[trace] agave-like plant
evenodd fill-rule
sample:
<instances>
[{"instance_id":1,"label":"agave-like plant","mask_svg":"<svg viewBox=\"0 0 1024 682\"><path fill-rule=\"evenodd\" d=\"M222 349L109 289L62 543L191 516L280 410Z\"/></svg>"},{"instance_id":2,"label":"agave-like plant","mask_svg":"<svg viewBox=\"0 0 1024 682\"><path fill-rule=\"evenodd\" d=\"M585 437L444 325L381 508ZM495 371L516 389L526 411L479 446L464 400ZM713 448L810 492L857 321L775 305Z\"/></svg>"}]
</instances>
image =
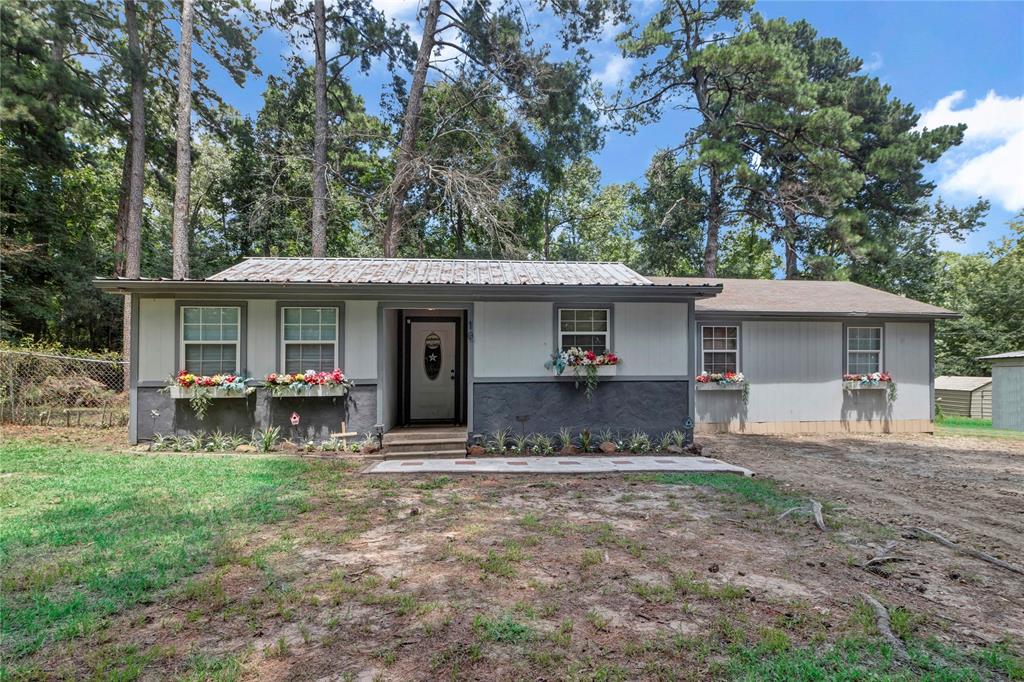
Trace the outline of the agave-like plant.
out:
<instances>
[{"instance_id":1,"label":"agave-like plant","mask_svg":"<svg viewBox=\"0 0 1024 682\"><path fill-rule=\"evenodd\" d=\"M571 430L566 427L562 427L559 431L558 436L558 443L561 448L566 448L574 445L573 440L573 434Z\"/></svg>"},{"instance_id":2,"label":"agave-like plant","mask_svg":"<svg viewBox=\"0 0 1024 682\"><path fill-rule=\"evenodd\" d=\"M584 428L579 435L579 439L581 450L584 452L589 452L592 450L593 442L593 435L588 428Z\"/></svg>"},{"instance_id":3,"label":"agave-like plant","mask_svg":"<svg viewBox=\"0 0 1024 682\"><path fill-rule=\"evenodd\" d=\"M517 435L512 438L514 451L522 455L527 454L529 447L529 440L527 436L523 435Z\"/></svg>"},{"instance_id":4,"label":"agave-like plant","mask_svg":"<svg viewBox=\"0 0 1024 682\"><path fill-rule=\"evenodd\" d=\"M554 449L552 439L545 434L534 434L531 438L531 450L535 455L542 456L548 456L554 453Z\"/></svg>"},{"instance_id":5,"label":"agave-like plant","mask_svg":"<svg viewBox=\"0 0 1024 682\"><path fill-rule=\"evenodd\" d=\"M151 446L151 450L156 451L165 451L171 449L174 440L174 436L168 436L161 434L154 434Z\"/></svg>"},{"instance_id":6,"label":"agave-like plant","mask_svg":"<svg viewBox=\"0 0 1024 682\"><path fill-rule=\"evenodd\" d=\"M671 433L667 432L661 436L660 443L660 450L663 452L667 451L669 447L673 444Z\"/></svg>"},{"instance_id":7,"label":"agave-like plant","mask_svg":"<svg viewBox=\"0 0 1024 682\"><path fill-rule=\"evenodd\" d=\"M232 441L232 437L218 429L210 437L207 443L206 448L208 451L225 452L233 449Z\"/></svg>"},{"instance_id":8,"label":"agave-like plant","mask_svg":"<svg viewBox=\"0 0 1024 682\"><path fill-rule=\"evenodd\" d=\"M205 445L205 437L200 433L195 433L193 434L189 434L185 439L183 444L186 451L191 452L198 452L203 450Z\"/></svg>"},{"instance_id":9,"label":"agave-like plant","mask_svg":"<svg viewBox=\"0 0 1024 682\"><path fill-rule=\"evenodd\" d=\"M252 430L250 443L261 452L272 452L280 438L280 427L275 426L262 430Z\"/></svg>"},{"instance_id":10,"label":"agave-like plant","mask_svg":"<svg viewBox=\"0 0 1024 682\"><path fill-rule=\"evenodd\" d=\"M676 429L671 432L670 435L673 444L680 448L685 447L686 443L686 437L684 432L680 430Z\"/></svg>"},{"instance_id":11,"label":"agave-like plant","mask_svg":"<svg viewBox=\"0 0 1024 682\"><path fill-rule=\"evenodd\" d=\"M599 437L599 443L608 442L617 443L616 435L613 430L609 428L605 428L600 432Z\"/></svg>"},{"instance_id":12,"label":"agave-like plant","mask_svg":"<svg viewBox=\"0 0 1024 682\"><path fill-rule=\"evenodd\" d=\"M628 448L631 452L636 453L645 452L651 450L651 441L649 437L646 433L639 431L633 431L628 440Z\"/></svg>"},{"instance_id":13,"label":"agave-like plant","mask_svg":"<svg viewBox=\"0 0 1024 682\"><path fill-rule=\"evenodd\" d=\"M500 454L504 453L506 450L510 435L510 429L506 428L498 428L492 435L491 440L488 444L494 453Z\"/></svg>"}]
</instances>

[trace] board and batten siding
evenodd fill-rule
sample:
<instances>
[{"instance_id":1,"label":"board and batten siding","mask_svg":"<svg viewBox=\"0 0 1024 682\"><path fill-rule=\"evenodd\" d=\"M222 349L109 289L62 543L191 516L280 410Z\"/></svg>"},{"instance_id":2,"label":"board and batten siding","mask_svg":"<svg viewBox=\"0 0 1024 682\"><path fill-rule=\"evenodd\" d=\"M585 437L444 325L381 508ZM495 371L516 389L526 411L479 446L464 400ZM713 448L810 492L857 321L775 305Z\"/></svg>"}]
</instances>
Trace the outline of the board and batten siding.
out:
<instances>
[{"instance_id":1,"label":"board and batten siding","mask_svg":"<svg viewBox=\"0 0 1024 682\"><path fill-rule=\"evenodd\" d=\"M371 380L376 381L378 368L378 338L378 301L353 300L344 302L344 349L343 370L348 377L356 381L363 380Z\"/></svg>"},{"instance_id":2,"label":"board and batten siding","mask_svg":"<svg viewBox=\"0 0 1024 682\"><path fill-rule=\"evenodd\" d=\"M740 369L750 384L749 403L744 407L737 391L697 391L696 412L698 424L718 426L708 430L737 430L759 432L826 432L830 430L884 430L897 423L904 424L908 430L918 430L931 420L930 328L928 323L898 322L884 324L884 368L896 378L898 399L889 405L884 391L844 391L842 382L845 348L844 324L837 321L739 321L740 330Z\"/></svg>"},{"instance_id":3,"label":"board and batten siding","mask_svg":"<svg viewBox=\"0 0 1024 682\"><path fill-rule=\"evenodd\" d=\"M138 382L165 383L179 370L174 366L175 358L175 346L178 336L175 324L175 300L164 298L141 298L139 302L138 339Z\"/></svg>"},{"instance_id":4,"label":"board and batten siding","mask_svg":"<svg viewBox=\"0 0 1024 682\"><path fill-rule=\"evenodd\" d=\"M688 374L687 354L689 345L687 325L688 305L684 303L655 303L626 302L615 304L614 309L612 350L623 359L618 374L629 376L684 376Z\"/></svg>"},{"instance_id":5,"label":"board and batten siding","mask_svg":"<svg viewBox=\"0 0 1024 682\"><path fill-rule=\"evenodd\" d=\"M555 350L555 308L551 302L476 302L474 306L474 377L482 379L501 378L543 378L552 375L543 365ZM623 360L616 373L623 376L686 376L687 370L688 328L687 330L687 303L616 302L612 307L611 349ZM601 303L582 304L601 308ZM577 304L567 304L559 307L571 307Z\"/></svg>"},{"instance_id":6,"label":"board and batten siding","mask_svg":"<svg viewBox=\"0 0 1024 682\"><path fill-rule=\"evenodd\" d=\"M548 376L543 363L552 355L553 333L553 304L549 302L476 302L474 306L473 329L474 377L479 378L523 378Z\"/></svg>"}]
</instances>

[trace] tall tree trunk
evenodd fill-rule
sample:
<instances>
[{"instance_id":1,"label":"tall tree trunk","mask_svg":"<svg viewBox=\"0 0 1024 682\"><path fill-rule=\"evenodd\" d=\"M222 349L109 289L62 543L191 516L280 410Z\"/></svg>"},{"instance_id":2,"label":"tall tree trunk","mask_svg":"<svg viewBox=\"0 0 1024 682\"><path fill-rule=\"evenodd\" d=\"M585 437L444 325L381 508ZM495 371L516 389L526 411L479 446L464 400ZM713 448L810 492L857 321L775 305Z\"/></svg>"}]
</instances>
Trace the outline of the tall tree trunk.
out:
<instances>
[{"instance_id":1,"label":"tall tree trunk","mask_svg":"<svg viewBox=\"0 0 1024 682\"><path fill-rule=\"evenodd\" d=\"M704 257L703 276L708 277L715 277L717 268L723 199L721 187L721 180L718 169L714 163L708 166L709 172L709 187L707 217L707 238Z\"/></svg>"},{"instance_id":2,"label":"tall tree trunk","mask_svg":"<svg viewBox=\"0 0 1024 682\"><path fill-rule=\"evenodd\" d=\"M132 159L131 129L125 145L120 186L119 191L118 209L115 224L114 265L114 274L119 277L125 275L127 252L128 215L130 206Z\"/></svg>"},{"instance_id":3,"label":"tall tree trunk","mask_svg":"<svg viewBox=\"0 0 1024 682\"><path fill-rule=\"evenodd\" d=\"M130 136L128 147L131 151L130 161L125 165L131 170L128 185L128 206L125 224L125 258L124 275L129 278L140 277L141 238L144 186L145 156L145 81L146 69L140 47L137 19L137 9L135 0L125 0L125 12L130 60L130 97L131 101ZM132 320L132 296L124 296L123 348L125 389L130 388L132 340L131 336Z\"/></svg>"},{"instance_id":4,"label":"tall tree trunk","mask_svg":"<svg viewBox=\"0 0 1024 682\"><path fill-rule=\"evenodd\" d=\"M193 0L182 0L181 27L178 67L178 81L176 177L172 224L173 279L187 279L189 275L189 203L191 164L191 92L192 70L193 8Z\"/></svg>"},{"instance_id":5,"label":"tall tree trunk","mask_svg":"<svg viewBox=\"0 0 1024 682\"><path fill-rule=\"evenodd\" d=\"M387 219L383 239L383 248L385 257L396 257L400 235L405 216L404 205L412 184L412 165L421 112L423 92L432 52L435 45L437 24L441 0L429 0L425 17L423 34L417 57L405 112L396 162L394 179L391 184Z\"/></svg>"},{"instance_id":6,"label":"tall tree trunk","mask_svg":"<svg viewBox=\"0 0 1024 682\"><path fill-rule=\"evenodd\" d=\"M465 258L465 224L463 208L461 204L457 202L456 207L456 256L459 258Z\"/></svg>"},{"instance_id":7,"label":"tall tree trunk","mask_svg":"<svg viewBox=\"0 0 1024 682\"><path fill-rule=\"evenodd\" d=\"M312 257L321 258L326 256L327 149L328 122L327 116L326 45L326 24L324 0L315 0L314 5L315 69L314 79L315 109L313 161L313 185L311 231Z\"/></svg>"}]
</instances>

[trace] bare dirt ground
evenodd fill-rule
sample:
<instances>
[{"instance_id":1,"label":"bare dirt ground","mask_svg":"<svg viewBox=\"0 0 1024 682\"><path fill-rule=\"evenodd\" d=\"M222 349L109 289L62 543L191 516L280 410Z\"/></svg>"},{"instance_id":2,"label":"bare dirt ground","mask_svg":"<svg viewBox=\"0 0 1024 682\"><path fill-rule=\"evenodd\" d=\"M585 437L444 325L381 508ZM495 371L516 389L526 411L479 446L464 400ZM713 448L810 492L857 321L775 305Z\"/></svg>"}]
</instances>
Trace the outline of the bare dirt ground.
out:
<instances>
[{"instance_id":1,"label":"bare dirt ground","mask_svg":"<svg viewBox=\"0 0 1024 682\"><path fill-rule=\"evenodd\" d=\"M311 496L307 511L248 538L226 538L209 570L157 601L119 615L97 633L46 648L32 659L44 676L73 678L123 672L129 659L140 679L176 677L235 679L570 679L574 680L750 678L792 679L802 668L763 667L798 650L819 652L848 639L877 639L874 622L858 595L869 592L897 614L893 628L916 650L914 668L889 668L887 655L868 661L842 658L833 671L864 664L868 670L910 679L960 664L954 653L1002 642L1019 656L1024 638L1024 578L902 531L918 525L1024 566L1024 443L969 438L920 436L775 438L723 436L708 442L705 454L748 467L780 485L718 485L641 476L366 477L344 462L312 462L309 476ZM810 496L824 503L828 532L820 532L806 514L779 518L779 510ZM872 572L863 567L865 560L885 553L904 559ZM985 668L981 677L1014 678L1016 668Z\"/></svg>"}]
</instances>

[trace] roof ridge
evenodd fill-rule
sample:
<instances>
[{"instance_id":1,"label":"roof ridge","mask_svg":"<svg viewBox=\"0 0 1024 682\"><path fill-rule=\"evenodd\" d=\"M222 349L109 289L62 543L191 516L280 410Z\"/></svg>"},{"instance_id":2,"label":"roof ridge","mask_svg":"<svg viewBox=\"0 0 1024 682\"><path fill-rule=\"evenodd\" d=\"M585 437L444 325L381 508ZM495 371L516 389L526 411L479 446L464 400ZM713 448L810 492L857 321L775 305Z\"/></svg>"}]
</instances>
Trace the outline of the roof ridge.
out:
<instances>
[{"instance_id":1,"label":"roof ridge","mask_svg":"<svg viewBox=\"0 0 1024 682\"><path fill-rule=\"evenodd\" d=\"M636 272L622 261L557 260L500 259L450 258L361 257L321 257L299 256L243 256L243 260L293 260L344 261L362 261L366 262L379 261L394 262L398 261L415 262L460 262L483 263L524 263L536 265L580 264L597 265L620 265ZM646 274L641 276L647 278Z\"/></svg>"}]
</instances>

